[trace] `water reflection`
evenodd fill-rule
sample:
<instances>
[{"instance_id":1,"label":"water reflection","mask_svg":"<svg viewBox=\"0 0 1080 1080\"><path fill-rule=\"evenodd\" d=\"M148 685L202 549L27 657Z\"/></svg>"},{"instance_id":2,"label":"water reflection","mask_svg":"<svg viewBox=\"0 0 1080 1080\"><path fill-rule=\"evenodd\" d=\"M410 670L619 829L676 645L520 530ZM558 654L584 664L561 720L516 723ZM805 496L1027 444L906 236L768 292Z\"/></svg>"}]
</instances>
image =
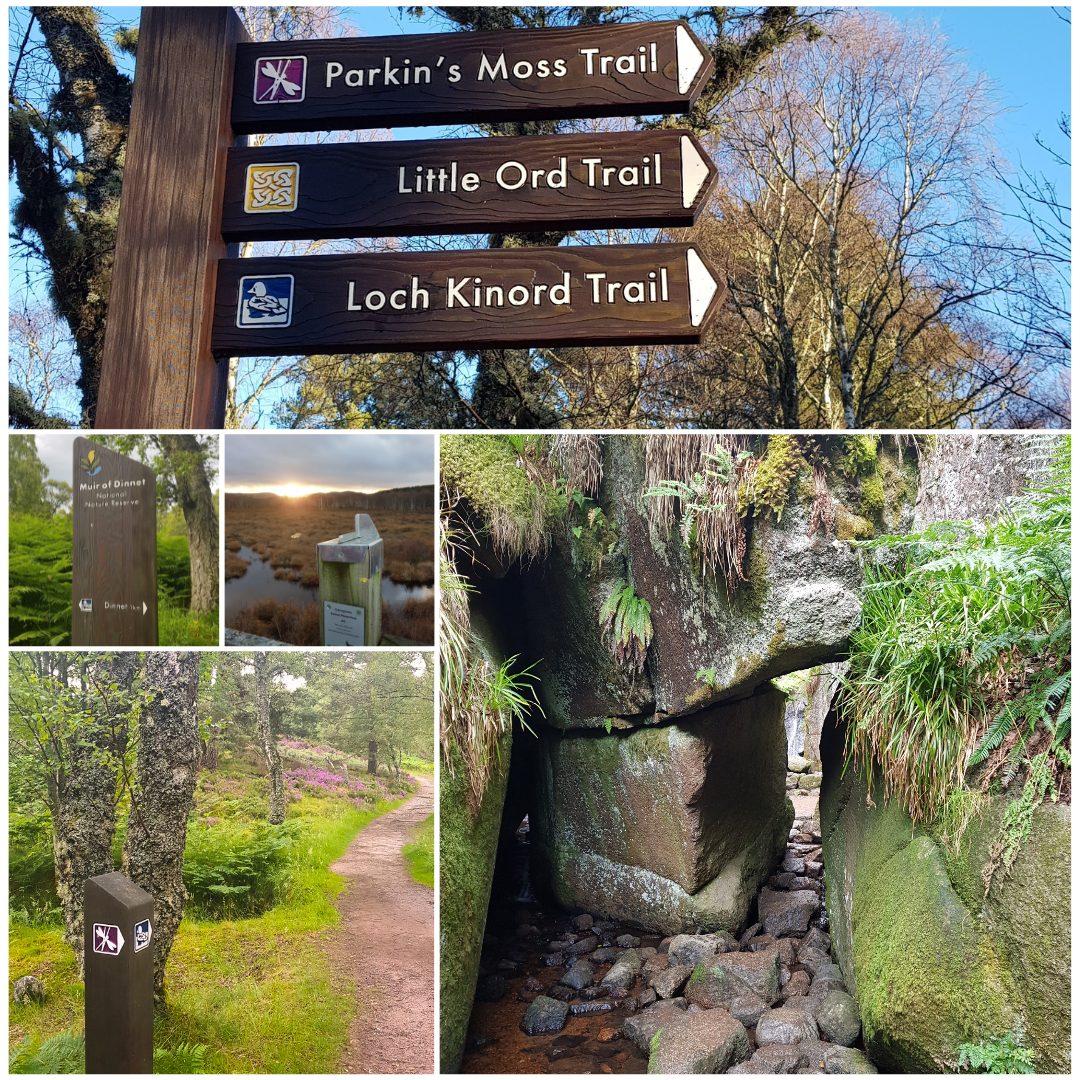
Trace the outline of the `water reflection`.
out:
<instances>
[{"instance_id":1,"label":"water reflection","mask_svg":"<svg viewBox=\"0 0 1080 1080\"><path fill-rule=\"evenodd\" d=\"M260 559L250 547L242 546L234 555L249 562L248 568L242 577L228 580L225 585L225 601L226 621L231 620L243 610L261 600L269 599L277 602L303 605L317 600L317 589L308 587L296 582L275 578L271 562ZM407 600L428 600L434 597L434 586L410 585L396 582L385 576L382 580L381 593L384 606L395 611L403 609Z\"/></svg>"}]
</instances>

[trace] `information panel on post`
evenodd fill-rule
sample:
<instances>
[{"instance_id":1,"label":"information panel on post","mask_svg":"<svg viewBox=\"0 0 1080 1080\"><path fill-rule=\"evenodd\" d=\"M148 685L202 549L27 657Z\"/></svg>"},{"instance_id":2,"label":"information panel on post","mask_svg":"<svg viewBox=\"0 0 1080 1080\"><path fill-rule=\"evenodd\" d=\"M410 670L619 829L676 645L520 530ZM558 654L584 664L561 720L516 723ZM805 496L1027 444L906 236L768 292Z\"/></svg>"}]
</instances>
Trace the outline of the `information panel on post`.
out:
<instances>
[{"instance_id":1,"label":"information panel on post","mask_svg":"<svg viewBox=\"0 0 1080 1080\"><path fill-rule=\"evenodd\" d=\"M714 72L713 57L684 21L608 24L595 27L436 34L307 41L248 43L237 46L231 123L238 134L289 132L469 122L659 114L688 111Z\"/></svg>"},{"instance_id":2,"label":"information panel on post","mask_svg":"<svg viewBox=\"0 0 1080 1080\"><path fill-rule=\"evenodd\" d=\"M720 279L694 244L661 244L450 252L236 259L224 260L219 267L212 346L219 354L260 356L409 349L599 345L625 343L697 343L722 295Z\"/></svg>"}]
</instances>

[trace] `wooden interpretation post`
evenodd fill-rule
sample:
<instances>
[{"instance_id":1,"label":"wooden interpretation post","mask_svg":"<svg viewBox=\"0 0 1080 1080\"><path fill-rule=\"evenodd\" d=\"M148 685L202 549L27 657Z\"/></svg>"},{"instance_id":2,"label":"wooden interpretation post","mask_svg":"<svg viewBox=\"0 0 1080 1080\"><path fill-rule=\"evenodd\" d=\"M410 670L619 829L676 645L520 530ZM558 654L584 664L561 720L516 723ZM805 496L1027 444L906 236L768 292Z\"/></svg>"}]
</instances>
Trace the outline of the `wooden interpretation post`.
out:
<instances>
[{"instance_id":1,"label":"wooden interpretation post","mask_svg":"<svg viewBox=\"0 0 1080 1080\"><path fill-rule=\"evenodd\" d=\"M232 7L143 7L140 21L138 57L109 308L96 427L133 429L221 427L224 419L225 362L215 359L210 350L210 326L216 262L228 253L219 230L227 151L234 140L229 119L236 45L248 37Z\"/></svg>"},{"instance_id":2,"label":"wooden interpretation post","mask_svg":"<svg viewBox=\"0 0 1080 1080\"><path fill-rule=\"evenodd\" d=\"M356 514L354 531L317 545L321 644L326 645L351 646L376 646L381 641L381 588L383 561L383 542L369 515Z\"/></svg>"},{"instance_id":3,"label":"wooden interpretation post","mask_svg":"<svg viewBox=\"0 0 1080 1080\"><path fill-rule=\"evenodd\" d=\"M73 530L72 575L72 645L131 646L158 645L156 550L156 478L151 468L81 437L74 441L72 512Z\"/></svg>"},{"instance_id":4,"label":"wooden interpretation post","mask_svg":"<svg viewBox=\"0 0 1080 1080\"><path fill-rule=\"evenodd\" d=\"M153 1072L154 956L152 947L154 898L119 871L91 878L86 881L84 899L85 1017L86 1072L90 1074L149 1074Z\"/></svg>"}]
</instances>

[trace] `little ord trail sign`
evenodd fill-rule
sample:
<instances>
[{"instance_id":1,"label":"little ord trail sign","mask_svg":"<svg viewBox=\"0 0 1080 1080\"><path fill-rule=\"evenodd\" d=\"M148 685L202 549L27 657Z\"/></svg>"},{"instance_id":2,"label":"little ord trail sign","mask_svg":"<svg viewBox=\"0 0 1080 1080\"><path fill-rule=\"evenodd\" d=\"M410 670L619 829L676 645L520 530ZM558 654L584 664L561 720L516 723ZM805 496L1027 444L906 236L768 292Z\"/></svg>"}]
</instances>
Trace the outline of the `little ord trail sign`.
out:
<instances>
[{"instance_id":1,"label":"little ord trail sign","mask_svg":"<svg viewBox=\"0 0 1080 1080\"><path fill-rule=\"evenodd\" d=\"M714 185L716 171L700 144L688 131L658 131L479 139L416 140L312 146L237 148L229 151L222 233L226 241L306 239L483 232L495 222L513 222L516 229L692 226Z\"/></svg>"},{"instance_id":2,"label":"little ord trail sign","mask_svg":"<svg viewBox=\"0 0 1080 1080\"><path fill-rule=\"evenodd\" d=\"M233 11L225 8L144 8L98 412L98 427L209 427L223 424L228 357L388 351L698 343L724 292L718 276L698 247L677 243L239 259L231 244L264 240L311 240L629 227L672 228L694 224L715 184L716 169L691 133L674 129L569 135L245 147L236 142L245 135L436 124L664 114L689 111L714 73L713 57L683 21L626 23L597 27L251 43Z\"/></svg>"},{"instance_id":3,"label":"little ord trail sign","mask_svg":"<svg viewBox=\"0 0 1080 1080\"><path fill-rule=\"evenodd\" d=\"M72 496L73 543L72 564L72 646L128 646L157 645L156 482L154 473L147 466L83 438L74 441Z\"/></svg>"}]
</instances>

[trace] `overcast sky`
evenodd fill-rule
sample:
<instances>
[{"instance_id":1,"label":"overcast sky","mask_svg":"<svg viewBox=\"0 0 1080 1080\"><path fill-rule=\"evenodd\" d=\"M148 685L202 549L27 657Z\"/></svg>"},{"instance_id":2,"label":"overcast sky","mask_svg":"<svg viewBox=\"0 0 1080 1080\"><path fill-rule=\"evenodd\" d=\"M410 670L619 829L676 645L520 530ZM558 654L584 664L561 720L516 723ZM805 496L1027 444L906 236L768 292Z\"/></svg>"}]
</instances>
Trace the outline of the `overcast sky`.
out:
<instances>
[{"instance_id":1,"label":"overcast sky","mask_svg":"<svg viewBox=\"0 0 1080 1080\"><path fill-rule=\"evenodd\" d=\"M48 479L68 484L72 484L73 452L72 445L79 436L93 439L93 432L63 431L38 432L31 436L35 441L38 456L48 470ZM211 480L211 488L217 491L218 485L217 470L215 466ZM11 435L13 438L22 436Z\"/></svg>"},{"instance_id":2,"label":"overcast sky","mask_svg":"<svg viewBox=\"0 0 1080 1080\"><path fill-rule=\"evenodd\" d=\"M290 433L279 434L230 434L225 436L225 490L230 491L253 491L274 490L289 485L311 490L349 490L371 492L389 488L434 484L434 439L433 435L372 432L346 433Z\"/></svg>"}]
</instances>

